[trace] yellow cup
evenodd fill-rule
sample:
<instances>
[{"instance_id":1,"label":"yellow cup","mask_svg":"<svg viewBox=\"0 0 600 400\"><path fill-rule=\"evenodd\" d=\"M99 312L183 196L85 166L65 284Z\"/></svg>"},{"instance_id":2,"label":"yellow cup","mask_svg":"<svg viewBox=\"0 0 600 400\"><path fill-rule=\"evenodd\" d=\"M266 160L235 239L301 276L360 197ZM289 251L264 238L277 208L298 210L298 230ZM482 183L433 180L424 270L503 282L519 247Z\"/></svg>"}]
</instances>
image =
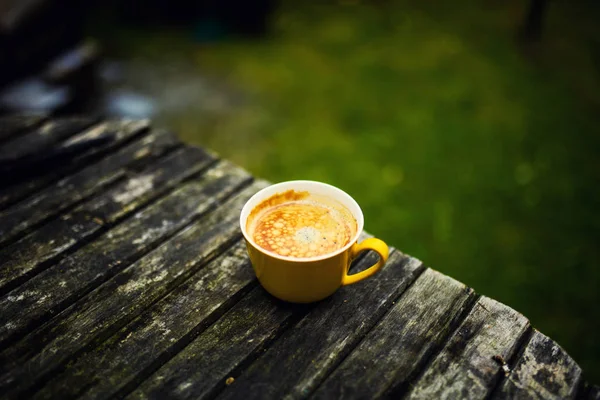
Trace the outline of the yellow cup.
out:
<instances>
[{"instance_id":1,"label":"yellow cup","mask_svg":"<svg viewBox=\"0 0 600 400\"><path fill-rule=\"evenodd\" d=\"M324 183L312 181L288 181L269 186L261 190L249 199L241 211L240 224L252 265L259 282L273 296L286 301L298 303L307 303L321 300L329 296L342 286L353 284L369 277L382 268L388 257L388 246L379 239L371 238L358 243L358 238L364 227L364 219L362 211L356 201L346 193L335 187ZM317 257L301 258L283 256L262 248L255 243L246 230L246 223L251 211L263 201L277 194L290 190L301 192L307 191L312 194L326 196L345 206L353 215L357 223L357 232L347 245L337 251ZM353 259L360 253L367 250L373 250L381 256L377 263L365 270L348 276L348 270Z\"/></svg>"}]
</instances>

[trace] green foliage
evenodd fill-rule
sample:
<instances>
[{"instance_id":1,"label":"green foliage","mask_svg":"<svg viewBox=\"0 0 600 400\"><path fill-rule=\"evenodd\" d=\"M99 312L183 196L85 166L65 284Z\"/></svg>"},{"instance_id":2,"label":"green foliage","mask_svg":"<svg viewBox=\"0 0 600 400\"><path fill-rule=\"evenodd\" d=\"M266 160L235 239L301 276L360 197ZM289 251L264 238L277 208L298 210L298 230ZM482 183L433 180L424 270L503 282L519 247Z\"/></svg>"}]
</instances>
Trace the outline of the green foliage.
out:
<instances>
[{"instance_id":1,"label":"green foliage","mask_svg":"<svg viewBox=\"0 0 600 400\"><path fill-rule=\"evenodd\" d=\"M186 140L208 146L268 180L315 179L339 186L357 199L366 214L366 229L429 265L524 313L534 326L563 345L585 369L589 379L600 382L600 342L596 339L600 323L600 249L597 245L600 228L600 163L598 158L600 117L592 111L600 105L600 77L589 55L598 32L585 19L573 20L580 10L566 9L567 4L556 3L548 16L545 42L532 51L537 64L524 57L513 39L524 3L485 2L488 7L451 4L435 7L405 1L392 4L307 6L288 2L273 18L273 37L252 42L237 38L202 48L180 35L141 36L123 41L126 49L143 57L191 58L200 72L221 78L245 93L245 101L224 117L193 111L161 115L166 124L178 129Z\"/></svg>"}]
</instances>

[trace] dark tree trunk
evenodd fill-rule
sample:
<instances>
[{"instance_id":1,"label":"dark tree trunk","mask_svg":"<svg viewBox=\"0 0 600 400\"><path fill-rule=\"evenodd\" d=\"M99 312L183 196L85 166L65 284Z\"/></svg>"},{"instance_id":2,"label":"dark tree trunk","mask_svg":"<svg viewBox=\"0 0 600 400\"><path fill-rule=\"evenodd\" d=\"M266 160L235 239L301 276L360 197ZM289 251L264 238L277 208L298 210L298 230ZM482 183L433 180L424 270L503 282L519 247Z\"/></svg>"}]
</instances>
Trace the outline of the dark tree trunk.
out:
<instances>
[{"instance_id":1,"label":"dark tree trunk","mask_svg":"<svg viewBox=\"0 0 600 400\"><path fill-rule=\"evenodd\" d=\"M527 41L536 41L541 38L543 27L543 21L549 1L547 0L531 0L527 14L523 26L521 27L520 34L521 39Z\"/></svg>"}]
</instances>

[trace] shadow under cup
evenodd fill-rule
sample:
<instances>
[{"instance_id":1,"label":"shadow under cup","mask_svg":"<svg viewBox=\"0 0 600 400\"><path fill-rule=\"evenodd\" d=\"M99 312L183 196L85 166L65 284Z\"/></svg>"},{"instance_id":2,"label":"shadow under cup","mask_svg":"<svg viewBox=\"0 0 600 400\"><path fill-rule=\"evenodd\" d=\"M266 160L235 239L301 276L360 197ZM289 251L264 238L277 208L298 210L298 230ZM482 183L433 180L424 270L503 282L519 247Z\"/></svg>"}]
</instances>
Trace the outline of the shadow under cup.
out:
<instances>
[{"instance_id":1,"label":"shadow under cup","mask_svg":"<svg viewBox=\"0 0 600 400\"><path fill-rule=\"evenodd\" d=\"M240 225L254 271L261 285L272 295L282 300L298 303L307 303L321 300L331 295L341 286L351 284L367 278L377 272L388 259L388 246L380 240L373 238L357 243L358 238L364 227L364 218L360 207L352 197L338 188L324 183L312 181L288 181L269 186L259 191L246 202L240 214ZM356 221L357 228L355 234L344 247L330 253L309 258L289 257L274 253L257 245L246 228L248 218L253 210L264 201L276 195L290 190L308 193L329 198L344 206L352 215ZM380 259L375 265L357 274L347 275L351 261L361 252L367 250L373 250L380 254Z\"/></svg>"}]
</instances>

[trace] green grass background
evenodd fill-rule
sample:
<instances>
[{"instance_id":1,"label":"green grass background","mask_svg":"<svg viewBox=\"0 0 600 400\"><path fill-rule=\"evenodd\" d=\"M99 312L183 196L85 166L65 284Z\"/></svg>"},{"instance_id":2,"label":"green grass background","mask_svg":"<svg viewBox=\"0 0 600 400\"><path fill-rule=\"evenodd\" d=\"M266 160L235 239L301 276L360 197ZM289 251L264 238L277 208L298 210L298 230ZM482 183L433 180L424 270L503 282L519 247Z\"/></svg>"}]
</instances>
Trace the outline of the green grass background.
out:
<instances>
[{"instance_id":1,"label":"green grass background","mask_svg":"<svg viewBox=\"0 0 600 400\"><path fill-rule=\"evenodd\" d=\"M355 197L364 209L367 230L425 263L524 313L536 328L558 341L583 367L589 380L600 382L600 313L599 180L600 38L597 23L598 7L587 3L552 2L542 43L525 51L516 45L515 34L527 3L523 1L462 2L405 1L318 5L286 1L272 18L272 35L262 40L231 39L211 44L197 44L186 32L120 30L114 45L128 59L151 63L180 62L241 99L225 111L194 105L159 112L158 121L174 129L187 141L212 148L258 175L269 180L314 179L337 185ZM199 105L207 95L198 93Z\"/></svg>"}]
</instances>

